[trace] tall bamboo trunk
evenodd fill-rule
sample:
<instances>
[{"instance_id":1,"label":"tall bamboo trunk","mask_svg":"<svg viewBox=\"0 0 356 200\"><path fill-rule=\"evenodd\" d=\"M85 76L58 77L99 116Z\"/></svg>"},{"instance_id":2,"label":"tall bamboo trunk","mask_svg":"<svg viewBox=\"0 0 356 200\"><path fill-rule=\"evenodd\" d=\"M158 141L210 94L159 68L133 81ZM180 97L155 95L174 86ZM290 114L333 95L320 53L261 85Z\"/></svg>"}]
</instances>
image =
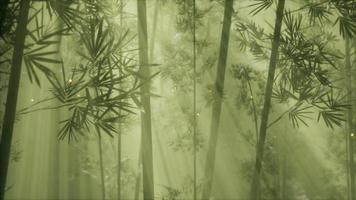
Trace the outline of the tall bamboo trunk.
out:
<instances>
[{"instance_id":1,"label":"tall bamboo trunk","mask_svg":"<svg viewBox=\"0 0 356 200\"><path fill-rule=\"evenodd\" d=\"M142 151L142 159L143 181L143 196L145 200L154 199L153 163L152 146L151 118L150 91L150 71L148 63L148 47L147 32L146 9L146 0L137 0L138 29L139 55L139 62L140 66L139 71L140 75L142 76L145 83L141 86L140 90L141 94L141 102L143 107L143 111L141 113L141 123L142 131L141 129Z\"/></svg>"},{"instance_id":2,"label":"tall bamboo trunk","mask_svg":"<svg viewBox=\"0 0 356 200\"><path fill-rule=\"evenodd\" d=\"M22 0L20 3L20 12L18 18L18 22L16 31L15 35L15 39L14 50L12 59L11 72L9 80L9 84L6 104L3 123L3 127L1 136L0 149L0 200L4 199L9 160L13 133L14 123L16 114L16 110L18 93L20 79L21 73L21 68L24 48L26 35L26 28L30 5L30 0Z\"/></svg>"},{"instance_id":3,"label":"tall bamboo trunk","mask_svg":"<svg viewBox=\"0 0 356 200\"><path fill-rule=\"evenodd\" d=\"M119 200L121 197L121 163L122 157L121 159L122 145L122 127L121 123L119 123L119 127L118 130L119 128L118 141L118 152L117 157L118 155L117 160L118 164L117 179L117 193L118 193L117 195Z\"/></svg>"},{"instance_id":4,"label":"tall bamboo trunk","mask_svg":"<svg viewBox=\"0 0 356 200\"><path fill-rule=\"evenodd\" d=\"M121 157L122 147L122 124L120 123L117 125L119 126L118 129L119 134L118 135L118 140L117 159L118 165L117 178L117 193L118 199L121 199L121 169L122 169L121 165L122 155ZM123 29L123 0L120 0L120 28ZM120 51L120 56L122 56L121 49ZM120 109L120 113L121 115L121 111Z\"/></svg>"},{"instance_id":5,"label":"tall bamboo trunk","mask_svg":"<svg viewBox=\"0 0 356 200\"><path fill-rule=\"evenodd\" d=\"M150 59L151 63L154 59L155 42L156 36L157 25L159 9L159 0L156 0L155 3L154 10L154 14L152 27L152 31L149 45L150 45L149 53L150 57Z\"/></svg>"},{"instance_id":6,"label":"tall bamboo trunk","mask_svg":"<svg viewBox=\"0 0 356 200\"><path fill-rule=\"evenodd\" d=\"M196 92L197 94L196 87L197 83L196 76L196 27L195 19L196 15L196 0L193 0L193 31L192 29L193 35L193 73L194 71L193 78L193 199L196 200L197 198L197 153L196 149L197 145L197 123L196 102Z\"/></svg>"},{"instance_id":7,"label":"tall bamboo trunk","mask_svg":"<svg viewBox=\"0 0 356 200\"><path fill-rule=\"evenodd\" d=\"M279 0L277 5L276 18L274 30L274 38L273 36L271 55L269 65L268 75L264 98L264 104L262 112L261 121L259 132L259 139L257 142L255 168L251 185L251 190L250 194L252 200L256 200L260 199L260 180L261 172L263 157L264 145L266 137L268 121L270 107L271 101L272 93L275 71L277 65L278 59L278 50L280 42L281 29L285 3L285 0Z\"/></svg>"},{"instance_id":8,"label":"tall bamboo trunk","mask_svg":"<svg viewBox=\"0 0 356 200\"><path fill-rule=\"evenodd\" d=\"M139 200L140 195L138 194L140 194L141 178L141 170L140 172L142 165L142 141L140 144L138 159L138 169L135 179L135 185L134 198L135 200Z\"/></svg>"},{"instance_id":9,"label":"tall bamboo trunk","mask_svg":"<svg viewBox=\"0 0 356 200\"><path fill-rule=\"evenodd\" d=\"M158 0L156 0L155 4L154 15L153 24L152 28L153 27L150 40L150 48L149 52L150 60L153 61L154 57L154 56L155 36L157 27L158 13ZM134 199L137 200L139 199L140 188L141 184L141 174L139 171L137 175L136 173L136 177L135 182L136 182L135 187ZM140 146L138 160L138 170L142 169L141 168L142 162L142 147L141 149L142 143ZM157 134L156 137L158 137Z\"/></svg>"},{"instance_id":10,"label":"tall bamboo trunk","mask_svg":"<svg viewBox=\"0 0 356 200\"><path fill-rule=\"evenodd\" d=\"M104 200L106 199L106 195L105 180L104 166L103 155L102 140L102 136L99 130L100 129L97 129L98 137L98 147L100 170L101 186L102 199Z\"/></svg>"},{"instance_id":11,"label":"tall bamboo trunk","mask_svg":"<svg viewBox=\"0 0 356 200\"><path fill-rule=\"evenodd\" d=\"M205 178L203 188L202 199L209 199L211 193L213 174L214 174L215 160L216 149L217 145L218 133L223 96L225 73L229 43L229 38L231 25L231 21L233 10L233 0L225 0L224 12L224 16L220 46L220 50L218 63L215 84L215 88L217 95L212 106L212 115L210 135L207 155L205 167Z\"/></svg>"},{"instance_id":12,"label":"tall bamboo trunk","mask_svg":"<svg viewBox=\"0 0 356 200\"><path fill-rule=\"evenodd\" d=\"M347 144L348 150L347 148L348 168L348 181L349 199L351 200L355 200L356 198L355 184L354 159L354 141L353 130L354 126L353 117L353 112L352 108L348 109L346 114L347 118L346 136ZM345 43L345 81L347 93L347 102L352 105L354 105L353 99L353 95L351 82L353 81L351 75L352 74L351 69L351 58L350 54L351 50L350 45L350 39L346 36Z\"/></svg>"},{"instance_id":13,"label":"tall bamboo trunk","mask_svg":"<svg viewBox=\"0 0 356 200\"><path fill-rule=\"evenodd\" d=\"M255 102L253 93L251 83L249 78L248 77L247 81L250 94L251 98L251 102L253 110L254 122L255 128L256 140L257 142L258 141L258 122L257 111ZM257 143L256 141L256 147L257 147Z\"/></svg>"},{"instance_id":14,"label":"tall bamboo trunk","mask_svg":"<svg viewBox=\"0 0 356 200\"><path fill-rule=\"evenodd\" d=\"M278 176L277 174L278 180L278 184L276 188L278 188L277 192L278 198L280 200L284 200L287 198L286 195L286 179L287 181L286 172L287 157L286 155L284 142L282 139L283 134L281 133L280 132L277 136L278 156L277 154L278 162L276 163L278 166ZM285 125L285 130L287 130L287 128Z\"/></svg>"}]
</instances>

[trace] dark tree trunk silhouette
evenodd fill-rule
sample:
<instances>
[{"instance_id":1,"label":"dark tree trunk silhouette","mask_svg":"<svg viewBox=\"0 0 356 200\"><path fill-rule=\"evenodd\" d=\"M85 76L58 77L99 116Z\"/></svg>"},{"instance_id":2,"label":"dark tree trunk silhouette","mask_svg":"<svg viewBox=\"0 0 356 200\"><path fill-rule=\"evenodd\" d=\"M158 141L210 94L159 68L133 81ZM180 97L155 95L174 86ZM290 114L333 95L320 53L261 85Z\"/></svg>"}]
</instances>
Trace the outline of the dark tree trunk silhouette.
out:
<instances>
[{"instance_id":1,"label":"dark tree trunk silhouette","mask_svg":"<svg viewBox=\"0 0 356 200\"><path fill-rule=\"evenodd\" d=\"M277 65L278 59L278 51L280 40L281 30L284 10L285 0L279 0L276 13L276 19L275 23L271 54L269 65L267 83L265 91L264 100L264 104L262 112L261 121L259 132L259 139L257 142L255 168L252 180L251 187L251 199L256 200L260 199L260 180L262 164L263 159L264 145L266 137L268 122L269 113L271 101L275 70Z\"/></svg>"},{"instance_id":2,"label":"dark tree trunk silhouette","mask_svg":"<svg viewBox=\"0 0 356 200\"><path fill-rule=\"evenodd\" d=\"M30 1L28 0L22 0L20 3L20 9L16 31L15 36L15 41L12 60L8 91L5 110L3 123L3 127L1 136L0 149L0 200L4 199L5 192L6 188L6 182L9 162L13 131L16 114L16 110L18 93L20 79L21 73L21 68L24 48L27 29L26 30L28 15L29 15Z\"/></svg>"},{"instance_id":3,"label":"dark tree trunk silhouette","mask_svg":"<svg viewBox=\"0 0 356 200\"><path fill-rule=\"evenodd\" d=\"M220 45L220 51L219 56L216 76L215 85L216 94L214 102L212 106L212 115L210 135L207 155L205 167L205 178L203 188L202 199L209 199L211 193L213 174L214 174L215 160L216 149L217 145L219 124L223 98L224 83L225 77L225 73L229 43L230 30L231 26L231 21L233 10L233 0L225 0L224 13L224 18L221 38Z\"/></svg>"},{"instance_id":4,"label":"dark tree trunk silhouette","mask_svg":"<svg viewBox=\"0 0 356 200\"><path fill-rule=\"evenodd\" d=\"M151 116L150 93L150 70L148 62L148 49L147 28L146 5L146 0L137 0L138 29L139 53L139 63L140 67L139 72L143 79L144 84L140 87L141 97L141 101L143 108L143 112L141 112L141 118L142 128L141 132L142 134L141 138L142 142L142 153L143 187L143 195L144 199L154 199L153 163L152 146Z\"/></svg>"}]
</instances>

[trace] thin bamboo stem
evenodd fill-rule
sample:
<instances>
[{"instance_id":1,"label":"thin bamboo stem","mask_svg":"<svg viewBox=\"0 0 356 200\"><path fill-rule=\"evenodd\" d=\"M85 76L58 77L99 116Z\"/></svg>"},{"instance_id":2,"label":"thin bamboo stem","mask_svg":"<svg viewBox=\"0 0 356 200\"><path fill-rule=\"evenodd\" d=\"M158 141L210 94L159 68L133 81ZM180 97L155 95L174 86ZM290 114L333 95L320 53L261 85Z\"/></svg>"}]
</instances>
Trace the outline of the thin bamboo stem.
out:
<instances>
[{"instance_id":1,"label":"thin bamboo stem","mask_svg":"<svg viewBox=\"0 0 356 200\"><path fill-rule=\"evenodd\" d=\"M98 140L99 159L100 165L100 171L101 183L102 199L104 200L106 199L106 195L105 180L104 166L103 159L103 154L102 141L102 137L99 128L97 128Z\"/></svg>"},{"instance_id":2,"label":"thin bamboo stem","mask_svg":"<svg viewBox=\"0 0 356 200\"><path fill-rule=\"evenodd\" d=\"M121 189L122 191L121 184L121 163L122 157L121 159L122 143L122 124L120 123L117 125L119 126L118 129L119 133L118 134L118 138L117 143L118 141L117 159L118 164L117 179L117 193L118 199L121 199ZM123 0L120 0L120 23L121 29L123 26ZM121 51L122 51L120 48L120 58L122 58ZM120 109L120 113L121 115L121 111Z\"/></svg>"},{"instance_id":3,"label":"thin bamboo stem","mask_svg":"<svg viewBox=\"0 0 356 200\"><path fill-rule=\"evenodd\" d=\"M197 149L196 150L197 142L197 120L196 101L196 84L197 86L196 79L196 74L197 76L196 67L196 25L195 21L196 11L196 0L193 0L193 66L194 70L193 79L193 169L193 195L193 199L196 200L197 198Z\"/></svg>"},{"instance_id":4,"label":"thin bamboo stem","mask_svg":"<svg viewBox=\"0 0 356 200\"><path fill-rule=\"evenodd\" d=\"M253 108L254 120L256 135L256 144L257 146L258 136L258 122L257 113L254 97L250 81L251 80L247 79L249 89L251 98L252 106Z\"/></svg>"}]
</instances>

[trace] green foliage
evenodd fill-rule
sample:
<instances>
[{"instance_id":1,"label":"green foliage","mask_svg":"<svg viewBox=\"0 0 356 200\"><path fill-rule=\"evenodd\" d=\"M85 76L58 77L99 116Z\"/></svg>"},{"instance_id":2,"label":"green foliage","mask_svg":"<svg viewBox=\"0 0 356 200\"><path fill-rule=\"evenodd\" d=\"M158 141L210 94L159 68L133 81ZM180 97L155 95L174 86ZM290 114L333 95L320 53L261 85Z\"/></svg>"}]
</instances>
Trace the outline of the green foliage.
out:
<instances>
[{"instance_id":1,"label":"green foliage","mask_svg":"<svg viewBox=\"0 0 356 200\"><path fill-rule=\"evenodd\" d=\"M82 155L79 159L79 170L75 176L83 175L87 177L96 184L101 184L100 175L100 161L98 157L94 154L90 152L90 150L86 144L78 146L77 142L74 147L74 150L78 152ZM118 163L116 157L108 156L112 146L112 150L116 150L111 140L102 140L104 146L108 147L103 155L105 158L105 163L104 167L105 179L106 194L108 198L116 198L117 183ZM130 192L135 183L135 176L136 176L134 163L132 159L127 158L123 158L120 163L121 175L121 184L125 187L122 187L122 197L131 196ZM87 137L85 143L87 143L90 141L97 140L97 137Z\"/></svg>"},{"instance_id":2,"label":"green foliage","mask_svg":"<svg viewBox=\"0 0 356 200\"><path fill-rule=\"evenodd\" d=\"M231 72L234 78L239 81L237 85L239 89L238 91L238 95L236 99L236 105L238 108L247 107L248 113L251 116L255 111L256 115L261 113L260 109L262 105L263 101L263 96L264 90L265 80L262 73L258 70L254 69L250 66L241 64L237 64L232 66Z\"/></svg>"},{"instance_id":3,"label":"green foliage","mask_svg":"<svg viewBox=\"0 0 356 200\"><path fill-rule=\"evenodd\" d=\"M171 83L173 98L168 101L178 100L178 106L169 113L171 118L173 112L179 111L176 117L170 122L169 127L173 125L173 129L175 134L170 141L169 145L176 151L189 151L193 150L194 126L194 113L191 111L193 106L193 98L180 98L183 96L191 95L193 91L193 84L194 78L197 82L197 89L199 88L206 74L211 71L216 63L216 51L212 52L209 51L215 44L211 42L211 38L206 32L207 25L210 21L208 15L213 13L213 1L200 4L196 4L200 7L196 7L195 18L193 15L193 1L178 0L174 2L177 9L176 24L176 29L175 42L173 43L171 39L164 46L164 64L161 70L161 74L164 81ZM212 90L207 89L203 97L208 106L214 101L215 97ZM198 149L202 148L204 141L202 134L198 128L196 134L197 143L195 148ZM193 29L195 26L195 49L193 47ZM192 56L194 50L196 51L196 57ZM196 64L196 71L194 71L194 61ZM199 112L197 112L195 117L199 117ZM176 120L182 118L184 120ZM170 107L172 105L169 101Z\"/></svg>"},{"instance_id":4,"label":"green foliage","mask_svg":"<svg viewBox=\"0 0 356 200\"><path fill-rule=\"evenodd\" d=\"M248 6L250 7L254 7L250 12L250 14L255 15L262 11L267 9L273 4L273 0L253 0L256 2Z\"/></svg>"},{"instance_id":5,"label":"green foliage","mask_svg":"<svg viewBox=\"0 0 356 200\"><path fill-rule=\"evenodd\" d=\"M184 180L183 184L178 188L176 188L164 185L159 185L165 189L165 192L159 196L159 199L162 200L174 200L185 199L189 199L192 197L193 193L193 180L189 177L185 177ZM202 183L200 183L195 187L197 187L197 191L200 192L202 188Z\"/></svg>"},{"instance_id":6,"label":"green foliage","mask_svg":"<svg viewBox=\"0 0 356 200\"><path fill-rule=\"evenodd\" d=\"M330 21L329 18L331 14L330 10L329 12L329 7L326 5L320 4L314 3L316 4L311 4L309 7L308 13L309 15L309 20L310 24L314 24L315 25L317 19L320 24L323 24L323 21Z\"/></svg>"},{"instance_id":7,"label":"green foliage","mask_svg":"<svg viewBox=\"0 0 356 200\"><path fill-rule=\"evenodd\" d=\"M164 79L170 78L169 79L173 82L175 89L175 90L187 93L192 90L192 88L187 86L191 86L193 82L193 75L194 77L193 71L192 56L191 58L190 52L185 51L183 47L178 47L176 51L172 52L167 49L168 55L165 56L166 63L166 67L162 68L161 74Z\"/></svg>"},{"instance_id":8,"label":"green foliage","mask_svg":"<svg viewBox=\"0 0 356 200\"><path fill-rule=\"evenodd\" d=\"M348 108L344 103L342 107L335 107L329 106L324 102L328 102L327 97L332 101L343 101L343 99L336 100L333 93L341 93L342 89L336 87L335 76L338 72L337 64L342 57L338 52L332 51L330 47L333 40L328 40L327 37L323 37L319 34L310 34L311 28L305 25L303 17L300 13L296 15L291 12L286 12L283 20L285 27L281 37L279 66L276 73L272 97L280 103L287 103L292 100L297 103L281 115L288 113L293 126L297 127L301 124L308 125L306 119L310 119L315 110L319 113L318 120L322 118L328 127L340 126L344 119L344 111ZM239 35L238 40L241 50L247 50L247 46L250 52L260 61L268 60L269 44L269 40L270 36L265 33L264 29L258 27L255 23L249 22L240 22L235 25ZM271 125L278 121L282 117L279 117L270 124Z\"/></svg>"},{"instance_id":9,"label":"green foliage","mask_svg":"<svg viewBox=\"0 0 356 200\"><path fill-rule=\"evenodd\" d=\"M266 35L265 30L257 25L257 24L251 21L245 20L239 20L239 17L237 21L235 24L235 29L238 33L240 37L236 37L236 41L237 41L240 48L240 50L245 51L249 50L254 56L256 60L261 61L261 60L265 60L269 58L268 53L265 46L264 46L266 41L270 36Z\"/></svg>"},{"instance_id":10,"label":"green foliage","mask_svg":"<svg viewBox=\"0 0 356 200\"><path fill-rule=\"evenodd\" d=\"M192 138L193 138L193 126L189 126L185 132L179 131L175 137L175 138L170 141L169 146L171 146L174 151L178 152L178 151L182 152L189 151L187 152L192 151L194 150L194 146ZM201 150L204 144L204 140L200 132L199 134L199 131L196 137L197 139L195 146L196 151L199 151L200 148Z\"/></svg>"},{"instance_id":11,"label":"green foliage","mask_svg":"<svg viewBox=\"0 0 356 200\"><path fill-rule=\"evenodd\" d=\"M302 102L298 102L289 112L289 118L292 123L294 127L299 127L299 124L302 123L307 126L309 126L308 125L305 120L307 119L311 119L312 118L308 115L312 113L312 112L307 110L312 107L310 106L302 106L303 104Z\"/></svg>"},{"instance_id":12,"label":"green foliage","mask_svg":"<svg viewBox=\"0 0 356 200\"><path fill-rule=\"evenodd\" d=\"M78 43L80 47L76 52L80 57L79 64L71 68L64 63L59 54L59 46L61 39L64 35L69 35L70 28L59 29L55 28L51 25L45 26L43 7L35 12L29 19L35 26L34 30L29 30L28 33L31 42L27 43L24 59L29 77L31 82L34 80L40 86L40 80L37 70L41 71L45 76L52 87L51 92L54 97L42 101L34 106L53 100L59 101L60 105L55 107L51 106L47 106L35 109L26 108L20 111L20 115L38 110L59 109L66 108L69 114L68 118L61 121L62 127L58 134L59 139L63 139L68 136L70 142L73 138L77 140L77 134L83 135L93 129L99 132L103 132L111 136L116 132L115 124L116 124L129 113L133 113L134 106L129 103L129 99L138 95L137 89L141 86L142 82L137 72L137 68L133 62L134 60L126 55L123 50L132 39L129 35L128 29L118 36L111 34L108 24L102 19L102 15L95 15L93 11L99 9L95 3L89 0L84 2L84 6L87 7L87 14L83 21L79 24L72 24L79 21L67 21L76 29L71 29L77 35ZM71 10L70 3L66 1L68 4L57 4L53 2L49 2L54 10L62 6ZM61 74L56 73L48 67L50 65L62 66ZM123 110L126 114L122 113Z\"/></svg>"},{"instance_id":13,"label":"green foliage","mask_svg":"<svg viewBox=\"0 0 356 200\"><path fill-rule=\"evenodd\" d=\"M163 119L168 119L164 125L162 131L158 131L164 133L169 132L170 135L168 145L173 151L178 152L192 152L194 149L194 144L193 140L194 136L194 119L193 121L194 114L191 109L192 105L192 101L184 101L184 98L177 103L172 104L173 100L177 100L177 96L173 96L168 99L169 104L167 108L163 109L168 111L161 114ZM196 126L196 144L195 149L198 153L203 147L205 142L202 131ZM198 110L196 114L197 119L199 119L200 114Z\"/></svg>"},{"instance_id":14,"label":"green foliage","mask_svg":"<svg viewBox=\"0 0 356 200\"><path fill-rule=\"evenodd\" d=\"M342 125L342 122L346 121L344 115L345 111L349 109L351 109L350 102L346 103L345 103L343 99L345 98L340 95L336 97L333 97L331 93L330 95L326 95L322 98L318 99L322 105L317 107L323 109L319 111L318 120L322 118L327 126L333 129L335 125L340 126Z\"/></svg>"},{"instance_id":15,"label":"green foliage","mask_svg":"<svg viewBox=\"0 0 356 200\"><path fill-rule=\"evenodd\" d=\"M331 22L331 17L335 18L333 24L339 24L339 31L343 38L348 37L353 37L356 33L356 16L355 14L356 2L352 0L327 0L323 1L320 1L308 3L302 7L297 10L308 9L309 21L311 24L315 24L316 20L322 25L326 22Z\"/></svg>"},{"instance_id":16,"label":"green foliage","mask_svg":"<svg viewBox=\"0 0 356 200\"><path fill-rule=\"evenodd\" d=\"M89 27L83 27L80 33L80 39L83 43L83 50L77 53L84 58L79 68L74 70L70 79L68 81L64 71L62 77L62 82L56 78L51 81L54 96L64 104L72 113L71 117L63 121L64 125L59 134L59 138L62 139L68 135L70 139L77 132L81 132L84 130L89 130L89 124L93 125L97 130L101 130L111 136L116 130L114 126L124 115L119 111L125 111L129 113L133 113L131 105L126 100L131 98L131 95L138 89L139 85L137 79L127 91L120 87L128 80L133 77L131 73L125 74L120 71L126 71L125 68L131 64L129 61L125 67L115 54L121 45L125 43L127 34L117 39L113 38L108 34L108 30L103 25L103 21L92 20Z\"/></svg>"},{"instance_id":17,"label":"green foliage","mask_svg":"<svg viewBox=\"0 0 356 200\"><path fill-rule=\"evenodd\" d=\"M56 22L52 17L52 13L50 12L51 19L49 20L44 7L47 4L49 11L58 9L57 10L56 14L65 13L69 9L71 9L67 0L53 1L35 0L31 5L33 11L28 20L28 27L34 27L27 30L27 38L25 46L24 61L30 81L40 85L40 80L38 70L48 78L53 75L53 70L48 67L48 65L60 65L62 62L59 58L59 52L57 48L60 42L60 38L69 34L69 28L60 28L56 27ZM16 17L18 10L18 1L14 1L9 4L9 10L12 10L13 15L6 17L10 21L8 24L7 32L2 35L1 41L4 45L0 56L2 59L0 63L9 62L12 54L12 48L14 36L14 31L17 24ZM64 4L65 1L68 6L59 9L58 6ZM71 19L74 19L74 16L70 16ZM74 14L78 16L78 13Z\"/></svg>"},{"instance_id":18,"label":"green foliage","mask_svg":"<svg viewBox=\"0 0 356 200\"><path fill-rule=\"evenodd\" d=\"M80 0L35 0L33 1L41 1L45 3L49 16L52 18L53 15L55 15L61 19L69 28L72 28L76 26L76 24L80 24L84 20L82 16L83 16L83 13L78 9L80 5Z\"/></svg>"},{"instance_id":19,"label":"green foliage","mask_svg":"<svg viewBox=\"0 0 356 200\"><path fill-rule=\"evenodd\" d=\"M60 43L60 37L68 34L68 28L60 29L56 27L50 26L45 26L43 7L32 15L29 19L29 23L33 23L35 26L33 30L28 30L28 37L27 42L25 48L24 57L24 61L30 81L33 82L33 79L39 86L41 85L39 76L37 70L41 71L48 79L53 75L53 71L47 65L58 65L63 63L59 58L59 51L57 47Z\"/></svg>"},{"instance_id":20,"label":"green foliage","mask_svg":"<svg viewBox=\"0 0 356 200\"><path fill-rule=\"evenodd\" d=\"M146 80L138 71L135 35L121 23L131 24L136 27L136 17L129 11L121 13L122 7L127 4L133 5L131 1L109 0L33 0L30 16L24 58L25 69L30 82L49 90L49 97L20 110L20 114L46 110L62 110L58 139L71 141L82 138L87 145L98 138L89 132L103 133L105 183L107 198L114 198L116 193L116 173L119 165L122 173L123 196L133 191L136 174L133 160L125 159L118 163L115 156L105 156L111 150L105 136L113 137L117 132L118 123L138 125L137 118L127 117L139 111L143 112L139 89L146 81L150 81L156 74ZM153 128L160 140L169 143L159 147L169 148L176 154L190 154L195 149L204 155L205 131L209 124L205 114L208 109L203 105L212 106L220 96L211 81L215 71L222 13L221 6L225 0L198 1L194 18L192 0L159 0L157 5L165 3L172 7L160 10L159 16L166 19L158 21L160 40L152 38L151 42L161 46L156 57L151 56L156 61L162 60L162 65L150 64L146 67L156 66L161 70L162 80L152 83L152 89L161 88L158 102L152 98ZM339 85L343 56L338 50L340 37L333 34L335 23L344 38L356 34L354 0L328 0L312 1L306 0L306 6L285 12L280 41L279 56L273 88L271 114L268 128L289 121L294 128L305 127L317 121L332 129L342 126L345 119L344 112L352 108L344 98L346 92ZM244 177L236 182L245 184L252 180L254 164L248 157L255 152L257 138L249 126L252 122L251 115L255 115L254 121L258 124L265 90L266 74L261 65L266 66L271 54L272 27L268 21L266 27L262 25L265 16L263 12L274 7L275 0L255 0L235 4L234 26L236 45L230 43L228 61L233 80L226 78L226 90L222 96L224 103L221 120L224 130L233 134L222 134L223 139L232 139L230 144L236 144L238 161L231 161ZM274 134L280 130L287 133L280 137L286 145L289 135L300 135L288 128L283 129L279 127L270 131L265 146L261 192L264 199L279 199L278 181L282 168L279 161L285 151L292 156L289 162L302 163L290 146L280 150ZM6 91L13 44L13 32L16 27L15 18L18 14L18 0L10 4L10 11L1 31L5 31L0 40L0 92ZM345 141L341 138L332 146L339 150L338 155L342 170L339 175L326 171L322 186L328 189L323 196L333 199L343 199L342 181L345 168L340 143ZM94 183L100 183L100 161L91 151L79 152L80 173ZM193 181L187 178L181 186L162 186L162 194L155 193L156 197L164 200L192 198ZM14 144L10 154L14 163L23 157L20 145ZM299 183L294 173L284 175L288 181L286 193ZM247 4L249 14L253 16L260 14L260 20L246 16L237 16L241 5ZM193 79L197 81L196 103L198 112L193 112ZM170 23L173 12L179 13L173 17L175 32L164 26ZM238 122L243 123L242 130L229 129ZM152 14L152 1L148 0L148 15ZM298 142L302 150L309 144L303 140ZM239 111L231 110L231 97ZM192 31L194 26L196 34L194 50ZM221 141L223 152L232 146L224 146L226 141ZM295 172L291 165L285 165L289 172ZM300 5L301 1L293 1L290 5ZM179 182L183 177L175 177L174 182ZM218 170L231 168L219 165ZM219 195L232 189L226 187ZM245 120L245 108L250 116ZM196 74L193 68L193 60L197 67ZM308 173L310 169L297 169ZM288 194L286 198L292 198L293 193ZM194 125L195 116L199 123ZM153 144L161 145L154 140ZM146 95L158 96L152 93ZM193 143L195 135L197 142ZM150 38L151 30L148 26Z\"/></svg>"},{"instance_id":21,"label":"green foliage","mask_svg":"<svg viewBox=\"0 0 356 200\"><path fill-rule=\"evenodd\" d=\"M210 84L206 86L206 89L204 94L204 98L206 102L206 106L211 106L215 103L221 98L221 99L225 99L225 97L224 90L222 93L218 93L218 92L214 84Z\"/></svg>"},{"instance_id":22,"label":"green foliage","mask_svg":"<svg viewBox=\"0 0 356 200\"><path fill-rule=\"evenodd\" d=\"M211 7L207 9L200 9L196 8L195 14L193 19L193 1L180 0L176 0L175 2L177 6L178 12L178 14L176 20L176 26L177 30L183 33L187 32L188 30L190 33L193 29L193 20L195 21L195 27L198 28L198 27L203 25L202 21L204 16L210 11Z\"/></svg>"},{"instance_id":23,"label":"green foliage","mask_svg":"<svg viewBox=\"0 0 356 200\"><path fill-rule=\"evenodd\" d=\"M278 148L278 144L275 137L272 138L268 139L265 145L265 153L263 161L263 172L261 180L262 184L261 193L264 198L269 199L278 199L278 186L275 181L280 177L279 171L281 166L278 159L280 156L280 152ZM255 163L251 160L245 159L242 163L239 170L240 170L243 177L247 182L251 181L253 176L253 171ZM256 142L255 140L253 143L248 142L251 144L250 148L255 148ZM245 137L254 135L251 133L242 133Z\"/></svg>"}]
</instances>

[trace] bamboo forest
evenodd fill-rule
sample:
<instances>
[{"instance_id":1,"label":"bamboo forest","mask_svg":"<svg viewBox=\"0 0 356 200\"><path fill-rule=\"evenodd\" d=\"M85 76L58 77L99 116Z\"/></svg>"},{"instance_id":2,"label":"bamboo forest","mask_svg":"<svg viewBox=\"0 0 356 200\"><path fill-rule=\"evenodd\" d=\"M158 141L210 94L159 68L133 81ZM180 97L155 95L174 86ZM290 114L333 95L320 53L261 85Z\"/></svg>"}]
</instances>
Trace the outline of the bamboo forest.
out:
<instances>
[{"instance_id":1,"label":"bamboo forest","mask_svg":"<svg viewBox=\"0 0 356 200\"><path fill-rule=\"evenodd\" d=\"M0 0L0 200L356 200L356 0Z\"/></svg>"}]
</instances>

